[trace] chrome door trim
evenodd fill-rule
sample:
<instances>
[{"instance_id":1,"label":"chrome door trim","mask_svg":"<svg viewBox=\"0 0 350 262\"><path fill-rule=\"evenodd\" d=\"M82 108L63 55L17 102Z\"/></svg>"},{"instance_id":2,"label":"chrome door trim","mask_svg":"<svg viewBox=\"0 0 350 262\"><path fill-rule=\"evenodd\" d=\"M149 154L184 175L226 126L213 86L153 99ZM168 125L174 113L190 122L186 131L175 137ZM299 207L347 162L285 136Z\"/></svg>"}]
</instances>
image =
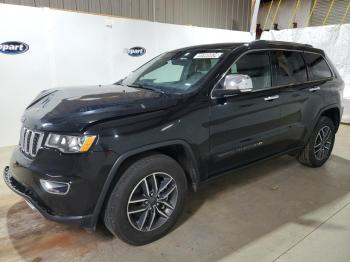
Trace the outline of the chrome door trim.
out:
<instances>
[{"instance_id":1,"label":"chrome door trim","mask_svg":"<svg viewBox=\"0 0 350 262\"><path fill-rule=\"evenodd\" d=\"M317 87L310 88L309 91L312 92L313 92L317 91L321 89L318 85Z\"/></svg>"},{"instance_id":2,"label":"chrome door trim","mask_svg":"<svg viewBox=\"0 0 350 262\"><path fill-rule=\"evenodd\" d=\"M269 96L264 98L265 101L271 101L275 100L279 98L279 95L275 95L273 96Z\"/></svg>"}]
</instances>

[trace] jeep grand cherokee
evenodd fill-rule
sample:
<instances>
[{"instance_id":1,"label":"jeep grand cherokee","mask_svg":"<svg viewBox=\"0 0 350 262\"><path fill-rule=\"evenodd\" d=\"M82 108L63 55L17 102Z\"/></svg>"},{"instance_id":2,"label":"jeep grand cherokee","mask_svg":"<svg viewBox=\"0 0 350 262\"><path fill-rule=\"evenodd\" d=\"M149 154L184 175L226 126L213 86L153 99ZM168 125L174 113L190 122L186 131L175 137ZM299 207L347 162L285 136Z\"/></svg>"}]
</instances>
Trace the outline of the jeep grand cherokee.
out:
<instances>
[{"instance_id":1,"label":"jeep grand cherokee","mask_svg":"<svg viewBox=\"0 0 350 262\"><path fill-rule=\"evenodd\" d=\"M130 244L139 245L148 243L165 235L177 221L183 208L188 188L196 189L203 183L253 163L285 154L295 155L302 164L312 167L321 167L331 154L342 113L342 95L344 84L337 71L323 51L308 45L280 42L255 41L250 43L229 43L188 47L162 54L137 69L124 79L113 85L48 90L41 93L25 110L19 144L14 150L10 166L5 168L4 177L9 187L21 196L48 219L61 222L76 224L94 230L100 217L112 233Z\"/></svg>"}]
</instances>

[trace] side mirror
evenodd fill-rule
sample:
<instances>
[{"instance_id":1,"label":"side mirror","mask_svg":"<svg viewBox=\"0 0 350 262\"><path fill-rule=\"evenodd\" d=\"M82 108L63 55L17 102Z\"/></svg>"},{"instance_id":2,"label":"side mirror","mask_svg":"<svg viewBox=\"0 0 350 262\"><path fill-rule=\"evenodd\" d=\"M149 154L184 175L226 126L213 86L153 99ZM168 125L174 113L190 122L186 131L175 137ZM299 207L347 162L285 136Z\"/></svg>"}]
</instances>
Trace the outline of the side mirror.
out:
<instances>
[{"instance_id":1,"label":"side mirror","mask_svg":"<svg viewBox=\"0 0 350 262\"><path fill-rule=\"evenodd\" d=\"M224 78L222 83L221 84L221 88L215 88L213 95L217 97L220 97L234 95L242 93L251 92L253 88L252 80L249 76L240 74L229 74Z\"/></svg>"},{"instance_id":2,"label":"side mirror","mask_svg":"<svg viewBox=\"0 0 350 262\"><path fill-rule=\"evenodd\" d=\"M251 78L250 77L246 75L234 74L230 74L225 77L224 84L224 89L227 90L238 91L239 93L244 92L248 92L252 91L253 87Z\"/></svg>"}]
</instances>

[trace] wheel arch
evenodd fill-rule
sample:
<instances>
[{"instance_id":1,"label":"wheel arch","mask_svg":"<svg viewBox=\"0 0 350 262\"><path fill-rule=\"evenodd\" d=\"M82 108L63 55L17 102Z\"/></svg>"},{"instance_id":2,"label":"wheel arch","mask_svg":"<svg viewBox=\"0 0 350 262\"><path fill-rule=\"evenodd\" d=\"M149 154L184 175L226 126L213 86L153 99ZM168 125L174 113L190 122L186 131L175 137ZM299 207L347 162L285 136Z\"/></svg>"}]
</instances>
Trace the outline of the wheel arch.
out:
<instances>
[{"instance_id":1,"label":"wheel arch","mask_svg":"<svg viewBox=\"0 0 350 262\"><path fill-rule=\"evenodd\" d=\"M104 205L113 187L120 177L125 168L139 159L151 154L158 153L164 154L169 156L176 160L184 170L187 180L192 186L193 190L196 191L199 183L199 175L198 164L191 146L186 141L180 140L173 140L149 145L133 150L119 156L109 173L103 187L95 207L93 215L93 226L96 227L97 222Z\"/></svg>"},{"instance_id":2,"label":"wheel arch","mask_svg":"<svg viewBox=\"0 0 350 262\"><path fill-rule=\"evenodd\" d=\"M314 122L312 124L304 137L303 143L306 144L309 140L311 136L313 131L317 125L317 124L322 116L326 116L330 118L333 122L337 131L339 127L341 118L340 112L342 112L337 104L333 104L323 108L319 112L315 118Z\"/></svg>"},{"instance_id":3,"label":"wheel arch","mask_svg":"<svg viewBox=\"0 0 350 262\"><path fill-rule=\"evenodd\" d=\"M329 117L332 121L335 127L336 131L338 130L340 123L341 119L340 118L340 111L338 107L330 107L332 108L325 109L321 114L319 118L323 116L325 116Z\"/></svg>"}]
</instances>

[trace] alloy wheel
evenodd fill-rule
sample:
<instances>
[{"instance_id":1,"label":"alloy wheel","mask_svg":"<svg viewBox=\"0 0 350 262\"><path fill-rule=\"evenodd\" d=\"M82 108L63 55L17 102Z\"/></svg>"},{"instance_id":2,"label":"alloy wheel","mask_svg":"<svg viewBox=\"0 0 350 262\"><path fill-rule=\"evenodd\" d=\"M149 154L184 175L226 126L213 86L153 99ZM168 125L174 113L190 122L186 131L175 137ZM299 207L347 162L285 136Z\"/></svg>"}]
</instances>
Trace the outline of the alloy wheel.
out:
<instances>
[{"instance_id":1,"label":"alloy wheel","mask_svg":"<svg viewBox=\"0 0 350 262\"><path fill-rule=\"evenodd\" d=\"M320 161L323 160L329 156L329 154L332 144L332 131L330 127L329 126L325 126L320 129L320 130L317 135L315 140L314 149L315 158Z\"/></svg>"},{"instance_id":2,"label":"alloy wheel","mask_svg":"<svg viewBox=\"0 0 350 262\"><path fill-rule=\"evenodd\" d=\"M143 178L133 189L128 200L127 211L128 220L133 227L139 231L148 232L156 229L165 224L171 215L176 205L178 193L176 182L169 174L162 172L155 172Z\"/></svg>"}]
</instances>

